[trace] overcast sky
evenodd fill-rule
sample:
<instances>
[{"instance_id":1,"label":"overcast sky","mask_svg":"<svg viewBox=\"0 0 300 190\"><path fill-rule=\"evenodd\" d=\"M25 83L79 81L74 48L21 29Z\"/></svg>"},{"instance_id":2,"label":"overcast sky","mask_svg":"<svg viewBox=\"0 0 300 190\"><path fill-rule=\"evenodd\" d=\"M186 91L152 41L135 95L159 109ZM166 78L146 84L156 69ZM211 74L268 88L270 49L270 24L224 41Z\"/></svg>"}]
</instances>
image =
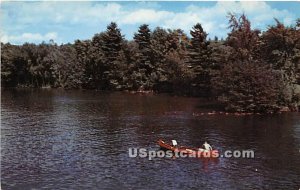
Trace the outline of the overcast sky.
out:
<instances>
[{"instance_id":1,"label":"overcast sky","mask_svg":"<svg viewBox=\"0 0 300 190\"><path fill-rule=\"evenodd\" d=\"M151 29L157 26L165 28L182 28L187 34L192 26L198 22L202 24L204 29L209 33L209 37L226 37L228 31L227 28L228 21L226 17L228 12L240 13L244 13L249 17L253 27L264 30L270 25L275 23L273 18L277 18L286 25L294 24L296 19L300 17L300 2L199 2L90 2L53 2L49 1L35 2L7 2L2 2L0 15L1 29L0 33L2 42L9 42L15 44L21 44L25 42L40 43L44 41L48 42L51 39L58 43L64 43L73 42L77 39L91 39L94 34L105 30L106 26L112 21L117 22L126 39L132 39L133 34L137 31L139 25L144 23L149 24Z\"/></svg>"}]
</instances>

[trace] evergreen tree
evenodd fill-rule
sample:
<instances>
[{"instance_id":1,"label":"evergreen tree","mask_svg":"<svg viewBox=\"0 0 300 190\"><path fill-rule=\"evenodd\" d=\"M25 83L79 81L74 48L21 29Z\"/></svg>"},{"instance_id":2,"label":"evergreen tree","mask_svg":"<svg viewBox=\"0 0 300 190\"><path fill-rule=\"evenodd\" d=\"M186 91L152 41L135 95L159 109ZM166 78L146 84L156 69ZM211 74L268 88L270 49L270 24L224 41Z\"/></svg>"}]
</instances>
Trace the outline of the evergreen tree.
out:
<instances>
[{"instance_id":1,"label":"evergreen tree","mask_svg":"<svg viewBox=\"0 0 300 190\"><path fill-rule=\"evenodd\" d=\"M168 75L170 71L171 68L167 66L166 61L166 55L169 53L170 49L169 47L170 43L169 33L164 29L157 27L153 32L151 38L151 45L152 55L153 55L152 59L155 64L155 68L152 73L151 76L152 81L153 80L154 84L153 89L157 91L168 91L168 89L170 85L169 77Z\"/></svg>"},{"instance_id":2,"label":"evergreen tree","mask_svg":"<svg viewBox=\"0 0 300 190\"><path fill-rule=\"evenodd\" d=\"M107 66L104 63L104 55L101 47L102 45L102 40L104 37L105 33L103 32L101 33L95 34L93 38L92 39L90 47L87 52L88 56L88 61L86 65L85 72L86 86L89 88L103 89L104 85L104 72L108 70Z\"/></svg>"},{"instance_id":3,"label":"evergreen tree","mask_svg":"<svg viewBox=\"0 0 300 190\"><path fill-rule=\"evenodd\" d=\"M293 26L286 27L276 19L277 24L269 27L261 36L259 30L252 30L250 22L245 15L238 16L229 14L229 27L231 31L225 41L221 39L207 40L207 35L200 24L196 24L191 31L191 39L181 30L166 30L158 27L152 33L146 24L140 26L132 41L125 41L116 23L109 24L106 31L95 35L92 40L76 40L74 44L57 45L52 41L36 45L27 43L21 45L1 44L2 49L1 60L1 83L3 87L14 87L18 86L31 87L41 87L86 88L108 90L154 90L160 92L171 92L183 95L211 96L213 89L216 96L225 106L229 111L252 112L274 112L285 106L295 109L300 105L300 41L299 18Z\"/></svg>"},{"instance_id":4,"label":"evergreen tree","mask_svg":"<svg viewBox=\"0 0 300 190\"><path fill-rule=\"evenodd\" d=\"M144 24L139 27L138 33L134 33L134 39L138 46L138 51L136 65L136 70L134 73L135 78L137 82L135 85L138 88L142 90L148 90L153 88L154 82L154 77L156 77L151 74L155 75L155 66L153 60L153 53L151 47L151 32L148 26L149 25Z\"/></svg>"},{"instance_id":5,"label":"evergreen tree","mask_svg":"<svg viewBox=\"0 0 300 190\"><path fill-rule=\"evenodd\" d=\"M106 32L102 35L100 48L103 54L102 60L103 64L104 74L102 79L104 83L103 89L121 89L123 84L123 77L125 56L123 50L124 43L124 39L119 28L118 28L116 23L112 22L107 27L107 28Z\"/></svg>"},{"instance_id":6,"label":"evergreen tree","mask_svg":"<svg viewBox=\"0 0 300 190\"><path fill-rule=\"evenodd\" d=\"M209 42L206 40L207 36L206 32L202 28L201 24L197 23L190 32L191 36L192 36L191 40L190 45L188 48L188 55L187 62L192 72L193 79L192 80L192 86L196 87L197 93L198 95L203 96L210 96L211 86L210 82L211 78L211 68L212 64L211 57L211 51L209 47Z\"/></svg>"}]
</instances>

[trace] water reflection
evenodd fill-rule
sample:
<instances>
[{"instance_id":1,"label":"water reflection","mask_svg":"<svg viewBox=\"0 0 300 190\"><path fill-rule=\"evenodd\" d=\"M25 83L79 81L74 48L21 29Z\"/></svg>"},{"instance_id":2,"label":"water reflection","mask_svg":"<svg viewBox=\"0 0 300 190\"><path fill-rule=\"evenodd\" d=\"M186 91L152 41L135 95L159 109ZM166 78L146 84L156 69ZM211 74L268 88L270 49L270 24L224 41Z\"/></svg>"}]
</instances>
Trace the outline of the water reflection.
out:
<instances>
[{"instance_id":1,"label":"water reflection","mask_svg":"<svg viewBox=\"0 0 300 190\"><path fill-rule=\"evenodd\" d=\"M299 158L300 132L299 114L295 113L272 116L245 116L241 117L220 115L196 117L192 114L196 112L207 111L201 105L208 103L195 98L171 97L167 95L147 96L134 95L123 93L107 93L91 91L35 90L3 90L2 94L1 153L1 172L3 189L29 189L33 188L78 189L88 188L95 189L131 188L144 189L155 189L168 188L172 189L187 188L202 188L214 189L218 188L247 189L295 189L299 188L300 164ZM237 159L220 158L217 163L209 162L193 158L180 158L176 159L158 158L150 161L146 158L128 158L128 148L145 148L158 151L159 147L155 144L158 138L169 139L176 139L180 144L199 147L206 137L219 151L251 149L255 150L255 159Z\"/></svg>"}]
</instances>

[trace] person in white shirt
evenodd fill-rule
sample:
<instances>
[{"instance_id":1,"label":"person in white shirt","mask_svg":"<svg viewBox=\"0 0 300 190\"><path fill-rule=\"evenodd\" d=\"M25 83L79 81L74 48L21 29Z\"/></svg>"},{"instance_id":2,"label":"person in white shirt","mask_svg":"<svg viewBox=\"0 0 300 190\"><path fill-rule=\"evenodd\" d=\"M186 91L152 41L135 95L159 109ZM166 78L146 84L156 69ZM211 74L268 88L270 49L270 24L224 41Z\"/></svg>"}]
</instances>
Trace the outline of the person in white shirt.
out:
<instances>
[{"instance_id":1,"label":"person in white shirt","mask_svg":"<svg viewBox=\"0 0 300 190\"><path fill-rule=\"evenodd\" d=\"M178 147L176 146L178 145L176 140L172 140L172 144L174 147Z\"/></svg>"},{"instance_id":2,"label":"person in white shirt","mask_svg":"<svg viewBox=\"0 0 300 190\"><path fill-rule=\"evenodd\" d=\"M203 148L208 151L211 151L212 149L211 145L208 144L206 140L204 144L203 143Z\"/></svg>"}]
</instances>

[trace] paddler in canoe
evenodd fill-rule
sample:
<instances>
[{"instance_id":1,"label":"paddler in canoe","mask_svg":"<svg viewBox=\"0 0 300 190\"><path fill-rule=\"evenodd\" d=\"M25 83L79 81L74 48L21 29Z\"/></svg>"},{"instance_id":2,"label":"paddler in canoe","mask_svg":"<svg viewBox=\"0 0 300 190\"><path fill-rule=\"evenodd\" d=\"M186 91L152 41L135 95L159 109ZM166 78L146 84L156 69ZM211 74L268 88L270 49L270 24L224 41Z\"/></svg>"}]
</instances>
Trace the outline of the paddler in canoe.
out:
<instances>
[{"instance_id":1,"label":"paddler in canoe","mask_svg":"<svg viewBox=\"0 0 300 190\"><path fill-rule=\"evenodd\" d=\"M199 151L212 151L213 150L210 144L209 145L207 141L206 140L202 146L202 148L199 148Z\"/></svg>"},{"instance_id":2,"label":"paddler in canoe","mask_svg":"<svg viewBox=\"0 0 300 190\"><path fill-rule=\"evenodd\" d=\"M217 153L217 150L213 150L211 146L211 145L208 144L207 141L204 142L203 147L199 148L194 148L182 146L179 146L176 140L172 140L170 144L160 139L158 142L159 146L164 149L169 150L176 152L181 152L189 154L195 154L200 153L198 154L207 153ZM208 155L212 155L212 156L214 155L210 154Z\"/></svg>"},{"instance_id":3,"label":"paddler in canoe","mask_svg":"<svg viewBox=\"0 0 300 190\"><path fill-rule=\"evenodd\" d=\"M199 147L199 151L212 151L212 148L210 144L208 144L207 139L202 146L203 148L204 149L200 148ZM178 144L176 140L172 140L172 144L175 148L176 146L177 148Z\"/></svg>"}]
</instances>

